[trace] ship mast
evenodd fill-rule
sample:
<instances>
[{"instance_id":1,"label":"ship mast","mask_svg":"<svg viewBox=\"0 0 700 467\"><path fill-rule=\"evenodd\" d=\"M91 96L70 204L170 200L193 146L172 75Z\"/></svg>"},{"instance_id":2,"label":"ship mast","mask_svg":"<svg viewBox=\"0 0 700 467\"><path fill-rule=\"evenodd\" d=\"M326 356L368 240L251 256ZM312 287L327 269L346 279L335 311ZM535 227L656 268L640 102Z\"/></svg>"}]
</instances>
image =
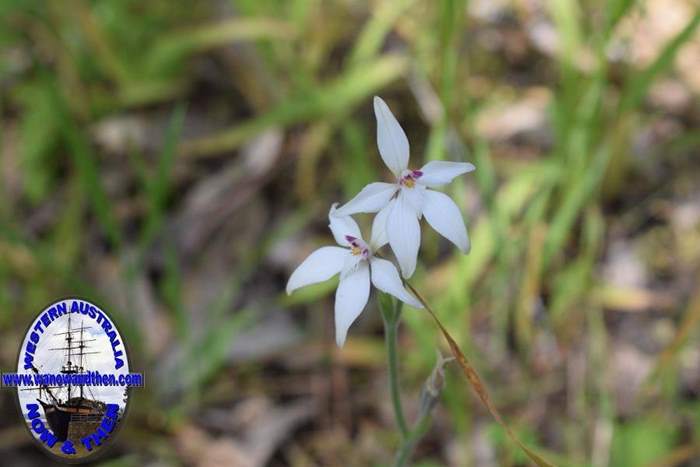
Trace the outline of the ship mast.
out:
<instances>
[{"instance_id":1,"label":"ship mast","mask_svg":"<svg viewBox=\"0 0 700 467\"><path fill-rule=\"evenodd\" d=\"M68 332L66 336L67 348L67 368L63 369L62 373L67 374L73 373L72 368L72 347L71 343L73 339L71 332L71 316L69 313L68 318ZM71 390L72 386L69 384L67 387L67 402L71 400Z\"/></svg>"},{"instance_id":2,"label":"ship mast","mask_svg":"<svg viewBox=\"0 0 700 467\"><path fill-rule=\"evenodd\" d=\"M66 346L62 348L54 348L49 350L62 350L66 351L66 364L61 367L61 373L67 375L82 373L84 372L84 356L88 354L96 354L100 352L84 352L87 347L86 342L94 341L97 339L84 339L84 330L90 328L90 326L84 326L84 322L81 322L80 330L73 330L71 324L71 316L69 313L67 332L57 333L54 335L65 335ZM67 384L67 397L66 404L72 399L72 384ZM84 396L84 385L79 385L80 397L81 401ZM73 364L74 350L79 350L76 356L79 360L77 364ZM79 339L72 334L80 332Z\"/></svg>"},{"instance_id":3,"label":"ship mast","mask_svg":"<svg viewBox=\"0 0 700 467\"><path fill-rule=\"evenodd\" d=\"M80 351L79 358L79 370L81 373L84 372L83 362L84 352L84 348L85 346L83 337L84 325L84 321L81 321L80 335L79 346ZM83 400L83 387L82 383L79 387L80 391L80 399Z\"/></svg>"}]
</instances>

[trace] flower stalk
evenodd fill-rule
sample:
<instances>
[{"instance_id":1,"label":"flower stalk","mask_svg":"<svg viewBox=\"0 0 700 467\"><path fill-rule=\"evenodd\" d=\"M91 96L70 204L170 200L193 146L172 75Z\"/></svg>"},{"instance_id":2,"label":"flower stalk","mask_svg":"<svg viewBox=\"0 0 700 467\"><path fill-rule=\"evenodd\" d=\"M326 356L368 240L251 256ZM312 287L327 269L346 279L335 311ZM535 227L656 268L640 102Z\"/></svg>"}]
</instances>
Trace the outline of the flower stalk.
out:
<instances>
[{"instance_id":1,"label":"flower stalk","mask_svg":"<svg viewBox=\"0 0 700 467\"><path fill-rule=\"evenodd\" d=\"M380 311L382 315L385 331L385 339L387 355L390 392L395 419L401 433L402 439L407 439L410 433L405 417L400 396L401 392L400 383L398 373L398 359L397 342L399 322L403 303L385 294L379 294L378 298Z\"/></svg>"},{"instance_id":2,"label":"flower stalk","mask_svg":"<svg viewBox=\"0 0 700 467\"><path fill-rule=\"evenodd\" d=\"M386 294L378 294L378 300L379 308L384 322L390 392L395 419L401 434L402 439L395 457L395 467L402 467L407 465L417 444L428 431L430 427L432 411L438 401L444 385L444 365L454 359L450 357L446 358L438 352L437 362L430 375L425 382L421 391L418 418L410 429L406 420L400 396L401 388L398 373L398 350L397 343L398 331L403 303Z\"/></svg>"},{"instance_id":3,"label":"flower stalk","mask_svg":"<svg viewBox=\"0 0 700 467\"><path fill-rule=\"evenodd\" d=\"M432 419L432 411L439 401L440 395L444 386L444 366L455 358L449 357L443 357L441 353L437 350L437 362L430 375L425 382L421 391L419 415L417 420L408 437L404 439L396 454L395 467L404 467L410 459L418 442L428 431L430 427Z\"/></svg>"},{"instance_id":4,"label":"flower stalk","mask_svg":"<svg viewBox=\"0 0 700 467\"><path fill-rule=\"evenodd\" d=\"M397 451L394 466L397 467L403 467L407 465L419 440L426 434L430 427L431 421L431 415L429 411L421 414L414 427L403 441Z\"/></svg>"}]
</instances>

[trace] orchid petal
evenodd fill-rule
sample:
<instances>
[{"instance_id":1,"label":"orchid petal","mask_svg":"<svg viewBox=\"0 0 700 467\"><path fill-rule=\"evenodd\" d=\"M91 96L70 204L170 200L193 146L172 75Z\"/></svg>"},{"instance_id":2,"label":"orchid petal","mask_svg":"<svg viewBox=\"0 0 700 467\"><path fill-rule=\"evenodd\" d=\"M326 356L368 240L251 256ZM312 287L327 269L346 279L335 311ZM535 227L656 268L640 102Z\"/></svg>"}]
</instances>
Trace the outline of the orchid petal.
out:
<instances>
[{"instance_id":1,"label":"orchid petal","mask_svg":"<svg viewBox=\"0 0 700 467\"><path fill-rule=\"evenodd\" d=\"M374 109L377 122L377 143L380 154L384 162L397 178L400 176L401 172L407 168L409 156L409 143L405 133L387 105L381 98L374 96Z\"/></svg>"},{"instance_id":2,"label":"orchid petal","mask_svg":"<svg viewBox=\"0 0 700 467\"><path fill-rule=\"evenodd\" d=\"M343 206L337 209L333 214L337 216L344 216L357 213L371 213L378 212L387 205L394 194L398 189L398 185L390 183L379 182L375 182L364 187L356 196Z\"/></svg>"},{"instance_id":3,"label":"orchid petal","mask_svg":"<svg viewBox=\"0 0 700 467\"><path fill-rule=\"evenodd\" d=\"M361 255L357 255L349 254L345 259L343 266L341 270L341 279L357 270L358 266L363 259Z\"/></svg>"},{"instance_id":4,"label":"orchid petal","mask_svg":"<svg viewBox=\"0 0 700 467\"><path fill-rule=\"evenodd\" d=\"M372 228L371 239L370 243L373 250L376 251L388 243L387 228L387 222L388 216L395 203L395 200L391 200L388 204L377 213L373 221Z\"/></svg>"},{"instance_id":5,"label":"orchid petal","mask_svg":"<svg viewBox=\"0 0 700 467\"><path fill-rule=\"evenodd\" d=\"M346 258L351 255L349 250L344 248L332 246L328 246L317 249L313 252L298 266L289 279L286 289L287 294L291 294L294 290L308 285L325 281L341 271L345 263Z\"/></svg>"},{"instance_id":6,"label":"orchid petal","mask_svg":"<svg viewBox=\"0 0 700 467\"><path fill-rule=\"evenodd\" d=\"M341 216L337 215L337 210L336 208L338 203L333 203L329 212L329 227L337 243L342 246L349 246L350 244L346 236L362 239L360 228L352 217L348 216Z\"/></svg>"},{"instance_id":7,"label":"orchid petal","mask_svg":"<svg viewBox=\"0 0 700 467\"><path fill-rule=\"evenodd\" d=\"M384 292L392 295L402 301L416 308L423 308L422 304L412 295L405 289L395 266L391 262L384 259L374 257L370 259L371 271L371 280L373 285L378 289Z\"/></svg>"},{"instance_id":8,"label":"orchid petal","mask_svg":"<svg viewBox=\"0 0 700 467\"><path fill-rule=\"evenodd\" d=\"M359 265L356 270L341 279L336 292L335 311L336 340L338 347L342 347L345 341L348 330L351 325L363 310L369 298L370 286L370 280L369 267L366 261L362 261Z\"/></svg>"},{"instance_id":9,"label":"orchid petal","mask_svg":"<svg viewBox=\"0 0 700 467\"><path fill-rule=\"evenodd\" d=\"M443 193L432 190L426 190L423 213L428 223L440 234L452 242L464 253L469 252L470 244L467 232L462 216L458 207L451 198Z\"/></svg>"},{"instance_id":10,"label":"orchid petal","mask_svg":"<svg viewBox=\"0 0 700 467\"><path fill-rule=\"evenodd\" d=\"M424 165L420 170L421 176L416 179L416 182L425 186L431 187L443 185L451 182L455 177L475 170L475 166L471 163L444 161L431 161Z\"/></svg>"},{"instance_id":11,"label":"orchid petal","mask_svg":"<svg viewBox=\"0 0 700 467\"><path fill-rule=\"evenodd\" d=\"M412 208L415 212L417 217L420 219L422 213L424 202L424 194L426 190L426 187L421 185L416 184L411 188L405 187L401 189L399 196L404 198L406 204Z\"/></svg>"},{"instance_id":12,"label":"orchid petal","mask_svg":"<svg viewBox=\"0 0 700 467\"><path fill-rule=\"evenodd\" d=\"M420 227L415 210L409 205L403 196L398 196L394 207L389 214L387 221L387 230L389 243L399 263L403 277L407 278L411 276L415 270L418 251L420 244Z\"/></svg>"}]
</instances>

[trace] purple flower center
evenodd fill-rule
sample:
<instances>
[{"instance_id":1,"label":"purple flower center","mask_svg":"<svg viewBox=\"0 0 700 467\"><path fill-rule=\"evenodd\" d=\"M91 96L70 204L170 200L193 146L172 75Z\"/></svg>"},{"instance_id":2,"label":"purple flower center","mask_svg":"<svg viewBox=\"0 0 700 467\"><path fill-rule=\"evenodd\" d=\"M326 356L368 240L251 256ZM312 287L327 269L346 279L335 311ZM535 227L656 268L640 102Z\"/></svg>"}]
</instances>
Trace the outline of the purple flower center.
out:
<instances>
[{"instance_id":1,"label":"purple flower center","mask_svg":"<svg viewBox=\"0 0 700 467\"><path fill-rule=\"evenodd\" d=\"M348 242L351 248L351 254L356 255L360 255L365 259L369 257L369 249L367 245L361 240L353 236L349 235L345 235L345 238Z\"/></svg>"},{"instance_id":2,"label":"purple flower center","mask_svg":"<svg viewBox=\"0 0 700 467\"><path fill-rule=\"evenodd\" d=\"M410 188L414 188L416 180L422 176L423 172L419 170L404 171L406 172L402 176L399 181L400 185Z\"/></svg>"}]
</instances>

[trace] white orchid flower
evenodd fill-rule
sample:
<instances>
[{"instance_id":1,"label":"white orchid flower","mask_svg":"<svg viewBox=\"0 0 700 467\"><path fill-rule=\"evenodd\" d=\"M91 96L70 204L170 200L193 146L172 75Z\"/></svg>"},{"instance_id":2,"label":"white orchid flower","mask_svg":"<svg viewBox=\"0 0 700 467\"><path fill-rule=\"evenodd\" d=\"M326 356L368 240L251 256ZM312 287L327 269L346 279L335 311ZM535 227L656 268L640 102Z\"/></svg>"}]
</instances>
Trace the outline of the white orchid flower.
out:
<instances>
[{"instance_id":1,"label":"white orchid flower","mask_svg":"<svg viewBox=\"0 0 700 467\"><path fill-rule=\"evenodd\" d=\"M383 227L387 220L378 214L375 218L369 244L363 240L357 223L350 216L337 216L335 212L337 204L333 204L329 213L330 228L336 241L341 246L328 246L320 248L311 253L297 268L290 277L286 289L288 294L301 287L327 280L340 272L340 281L336 292L335 312L336 341L339 348L343 346L349 328L365 307L370 294L370 282L378 289L416 308L423 308L419 301L408 292L404 287L396 267L390 261L374 256L374 252L387 243L386 233Z\"/></svg>"},{"instance_id":2,"label":"white orchid flower","mask_svg":"<svg viewBox=\"0 0 700 467\"><path fill-rule=\"evenodd\" d=\"M358 213L378 213L377 218L386 219L386 230L389 243L399 263L403 276L408 279L415 270L421 235L419 220L424 215L429 224L440 234L456 245L462 252L467 253L470 245L465 225L458 207L445 193L427 189L447 184L459 175L473 171L475 167L470 163L442 161L431 161L418 170L408 169L409 151L409 142L403 130L385 102L381 98L374 96L374 109L377 121L377 143L381 157L396 178L394 183L375 182L368 185L355 197L337 210L337 215L348 215Z\"/></svg>"}]
</instances>

